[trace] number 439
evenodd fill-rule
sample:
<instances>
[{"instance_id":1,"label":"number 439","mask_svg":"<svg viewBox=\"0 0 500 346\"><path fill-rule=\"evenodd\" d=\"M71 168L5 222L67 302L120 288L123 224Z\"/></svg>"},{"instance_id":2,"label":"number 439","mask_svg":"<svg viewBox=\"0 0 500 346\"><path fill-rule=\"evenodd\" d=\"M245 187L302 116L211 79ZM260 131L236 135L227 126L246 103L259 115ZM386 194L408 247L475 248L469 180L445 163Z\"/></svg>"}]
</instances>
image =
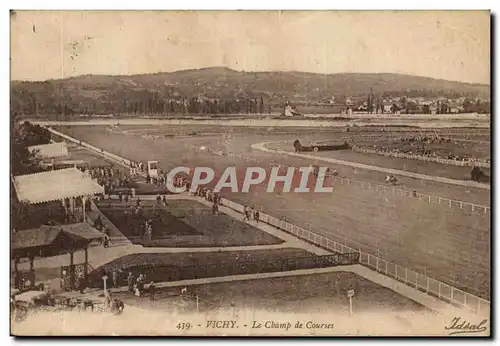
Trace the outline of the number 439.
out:
<instances>
[{"instance_id":1,"label":"number 439","mask_svg":"<svg viewBox=\"0 0 500 346\"><path fill-rule=\"evenodd\" d=\"M189 330L191 328L191 324L188 322L181 322L183 323L178 323L176 327L179 330Z\"/></svg>"}]
</instances>

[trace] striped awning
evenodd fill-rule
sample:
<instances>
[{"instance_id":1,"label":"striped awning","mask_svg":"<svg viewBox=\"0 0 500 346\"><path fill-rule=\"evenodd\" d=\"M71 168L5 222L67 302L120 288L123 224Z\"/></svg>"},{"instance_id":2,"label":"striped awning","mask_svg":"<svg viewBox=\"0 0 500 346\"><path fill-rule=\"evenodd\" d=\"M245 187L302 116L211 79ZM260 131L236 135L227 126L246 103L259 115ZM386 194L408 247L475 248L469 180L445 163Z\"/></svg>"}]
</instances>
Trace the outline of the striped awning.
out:
<instances>
[{"instance_id":1,"label":"striped awning","mask_svg":"<svg viewBox=\"0 0 500 346\"><path fill-rule=\"evenodd\" d=\"M73 167L64 169L37 173L33 174L18 176L14 177L14 187L18 198L20 202L34 204L60 200L67 198L85 196L104 193L104 188L81 171Z\"/></svg>"},{"instance_id":2,"label":"striped awning","mask_svg":"<svg viewBox=\"0 0 500 346\"><path fill-rule=\"evenodd\" d=\"M37 145L28 147L28 152L35 153L38 157L43 158L52 158L63 157L68 156L68 150L66 142L57 142L48 144L41 145Z\"/></svg>"}]
</instances>

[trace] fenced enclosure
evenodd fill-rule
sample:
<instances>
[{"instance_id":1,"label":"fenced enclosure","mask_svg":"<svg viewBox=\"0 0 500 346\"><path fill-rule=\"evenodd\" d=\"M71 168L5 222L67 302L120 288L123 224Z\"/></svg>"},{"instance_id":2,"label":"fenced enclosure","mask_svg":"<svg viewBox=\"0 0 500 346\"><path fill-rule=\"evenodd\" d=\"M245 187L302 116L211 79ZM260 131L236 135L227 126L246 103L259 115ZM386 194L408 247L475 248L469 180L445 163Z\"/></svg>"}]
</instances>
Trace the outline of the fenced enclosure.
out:
<instances>
[{"instance_id":1,"label":"fenced enclosure","mask_svg":"<svg viewBox=\"0 0 500 346\"><path fill-rule=\"evenodd\" d=\"M117 286L127 286L127 273L130 272L135 275L142 274L146 275L148 281L163 282L176 281L225 276L251 274L288 271L303 269L311 269L324 268L345 265L351 265L359 263L359 252L353 252L351 253L335 253L330 255L318 256L296 257L262 260L252 260L205 264L181 265L177 266L173 265L153 264L144 263L121 267L121 271L117 273ZM101 278L102 276L100 270L90 274L91 287L101 287L103 284Z\"/></svg>"},{"instance_id":2,"label":"fenced enclosure","mask_svg":"<svg viewBox=\"0 0 500 346\"><path fill-rule=\"evenodd\" d=\"M294 225L282 219L279 219L261 212L259 220L272 226L294 235L299 238L330 251L347 254L359 253L359 264L360 264L414 288L443 300L456 306L464 307L478 314L482 311L486 311L490 309L490 302L481 298L412 270L406 268L373 255L348 246L344 243L338 242L317 234L311 231ZM226 199L222 199L223 205L241 213L243 213L244 206L232 201Z\"/></svg>"}]
</instances>

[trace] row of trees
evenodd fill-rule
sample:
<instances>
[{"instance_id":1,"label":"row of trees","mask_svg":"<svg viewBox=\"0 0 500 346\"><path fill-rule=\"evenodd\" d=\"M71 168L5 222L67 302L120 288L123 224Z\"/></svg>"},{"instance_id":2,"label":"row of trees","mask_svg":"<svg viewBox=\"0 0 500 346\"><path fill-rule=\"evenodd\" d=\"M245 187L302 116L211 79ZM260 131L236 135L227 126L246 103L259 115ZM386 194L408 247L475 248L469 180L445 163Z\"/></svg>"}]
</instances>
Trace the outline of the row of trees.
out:
<instances>
[{"instance_id":1,"label":"row of trees","mask_svg":"<svg viewBox=\"0 0 500 346\"><path fill-rule=\"evenodd\" d=\"M39 164L39 162L33 154L28 151L27 147L35 145L47 144L50 143L51 137L50 132L38 125L34 125L29 122L25 122L21 124L13 121L11 131L11 174L16 175L20 175L34 173L41 171Z\"/></svg>"},{"instance_id":2,"label":"row of trees","mask_svg":"<svg viewBox=\"0 0 500 346\"><path fill-rule=\"evenodd\" d=\"M162 99L152 96L153 97L138 99L126 99L118 101L111 101L96 99L78 103L74 103L70 100L58 102L41 103L34 97L28 102L21 104L11 104L11 111L14 113L29 114L105 114L110 113L117 114L121 113L136 114L236 114L240 113L251 114L262 114L270 111L270 106L266 107L263 97L257 98L223 99L204 99L195 97L188 99L176 100L178 99Z\"/></svg>"}]
</instances>

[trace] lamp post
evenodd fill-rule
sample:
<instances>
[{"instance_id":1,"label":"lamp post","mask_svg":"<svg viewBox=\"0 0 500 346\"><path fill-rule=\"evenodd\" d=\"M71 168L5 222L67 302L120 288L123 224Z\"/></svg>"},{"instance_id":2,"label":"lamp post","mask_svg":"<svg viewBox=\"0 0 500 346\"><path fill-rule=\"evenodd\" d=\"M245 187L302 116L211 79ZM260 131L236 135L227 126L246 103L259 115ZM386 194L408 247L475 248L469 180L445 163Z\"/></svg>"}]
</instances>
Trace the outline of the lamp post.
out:
<instances>
[{"instance_id":1,"label":"lamp post","mask_svg":"<svg viewBox=\"0 0 500 346\"><path fill-rule=\"evenodd\" d=\"M352 289L347 291L347 296L349 299L349 312L352 317L353 314L353 305L352 301L354 294L354 290Z\"/></svg>"}]
</instances>

